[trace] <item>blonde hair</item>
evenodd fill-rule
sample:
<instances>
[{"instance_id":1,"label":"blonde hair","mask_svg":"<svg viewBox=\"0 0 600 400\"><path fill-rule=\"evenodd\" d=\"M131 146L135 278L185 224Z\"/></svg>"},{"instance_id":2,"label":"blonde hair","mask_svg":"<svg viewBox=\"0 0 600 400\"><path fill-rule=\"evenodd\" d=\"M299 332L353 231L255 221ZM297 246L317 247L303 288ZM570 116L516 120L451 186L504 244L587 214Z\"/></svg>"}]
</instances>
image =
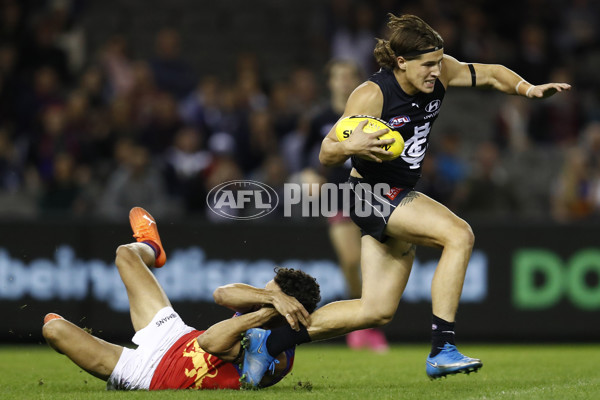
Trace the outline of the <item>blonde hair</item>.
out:
<instances>
[{"instance_id":1,"label":"blonde hair","mask_svg":"<svg viewBox=\"0 0 600 400\"><path fill-rule=\"evenodd\" d=\"M397 57L402 56L408 60L419 58L419 54L415 55L414 53L431 48L443 48L443 40L439 34L418 16L408 14L398 17L390 13L388 14L389 20L387 25L391 32L389 40L386 40L377 38L377 43L374 50L374 55L377 62L381 67L392 69L397 68Z\"/></svg>"}]
</instances>

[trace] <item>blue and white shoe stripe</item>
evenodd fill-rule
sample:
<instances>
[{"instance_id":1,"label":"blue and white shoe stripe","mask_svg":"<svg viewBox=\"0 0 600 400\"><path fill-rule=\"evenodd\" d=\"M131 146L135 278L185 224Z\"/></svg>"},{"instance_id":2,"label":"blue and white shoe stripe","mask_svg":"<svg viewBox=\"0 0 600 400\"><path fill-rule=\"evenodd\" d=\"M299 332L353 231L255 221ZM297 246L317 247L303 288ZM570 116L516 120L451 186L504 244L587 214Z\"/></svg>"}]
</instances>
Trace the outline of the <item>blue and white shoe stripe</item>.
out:
<instances>
[{"instance_id":1,"label":"blue and white shoe stripe","mask_svg":"<svg viewBox=\"0 0 600 400\"><path fill-rule=\"evenodd\" d=\"M477 372L483 365L481 360L469 357L464 355L459 352L456 346L446 343L439 353L433 357L428 357L426 363L426 372L429 377L434 379L446 376L452 374Z\"/></svg>"},{"instance_id":2,"label":"blue and white shoe stripe","mask_svg":"<svg viewBox=\"0 0 600 400\"><path fill-rule=\"evenodd\" d=\"M242 342L245 350L242 371L241 382L252 387L259 387L260 382L267 370L273 371L277 360L268 353L266 346L267 339L272 331L258 328L246 330L245 337Z\"/></svg>"}]
</instances>

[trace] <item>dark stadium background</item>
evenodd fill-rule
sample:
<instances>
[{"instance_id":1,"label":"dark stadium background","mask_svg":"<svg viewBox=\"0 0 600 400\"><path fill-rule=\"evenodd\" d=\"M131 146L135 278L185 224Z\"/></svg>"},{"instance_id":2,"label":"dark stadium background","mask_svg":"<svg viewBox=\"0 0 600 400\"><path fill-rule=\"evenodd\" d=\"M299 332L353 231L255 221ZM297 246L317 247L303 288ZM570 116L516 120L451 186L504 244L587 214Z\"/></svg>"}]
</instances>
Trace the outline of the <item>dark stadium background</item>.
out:
<instances>
[{"instance_id":1,"label":"dark stadium background","mask_svg":"<svg viewBox=\"0 0 600 400\"><path fill-rule=\"evenodd\" d=\"M323 69L329 59L351 56L370 74L376 70L371 55L375 37L383 37L386 12L419 14L444 36L446 52L462 61L506 64L532 83L570 82L574 89L545 101L533 101L483 90L450 89L433 133L420 190L449 206L472 225L477 242L458 318L463 340L547 341L596 341L600 334L600 74L600 5L595 1L538 0L494 2L441 1L233 1L207 2L176 0L162 1L3 0L0 4L0 310L0 340L4 342L40 341L43 314L54 311L108 339L125 340L132 334L120 284L114 277L114 248L131 239L126 217L130 206L143 205L157 218L169 257L167 267L158 274L174 304L188 322L201 328L230 314L209 301L215 286L239 279L261 286L277 263L299 267L318 275L327 301L343 298L344 290L323 218L284 218L281 209L253 222L220 219L206 207L205 196L216 184L237 178L261 181L281 192L285 182L297 182L307 162L300 154L310 115L327 100ZM395 320L384 329L392 340L426 340L429 324L428 278L437 252L418 248L416 268Z\"/></svg>"}]
</instances>

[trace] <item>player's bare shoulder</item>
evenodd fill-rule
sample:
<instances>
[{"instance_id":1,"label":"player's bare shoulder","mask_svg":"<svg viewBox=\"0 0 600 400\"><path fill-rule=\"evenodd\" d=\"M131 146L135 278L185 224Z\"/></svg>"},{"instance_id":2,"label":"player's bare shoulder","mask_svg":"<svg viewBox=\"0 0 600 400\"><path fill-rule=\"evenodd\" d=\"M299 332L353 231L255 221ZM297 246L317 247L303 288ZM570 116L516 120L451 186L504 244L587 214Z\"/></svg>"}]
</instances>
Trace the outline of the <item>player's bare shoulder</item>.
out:
<instances>
[{"instance_id":1,"label":"player's bare shoulder","mask_svg":"<svg viewBox=\"0 0 600 400\"><path fill-rule=\"evenodd\" d=\"M367 81L357 87L352 93L348 99L344 113L344 116L359 115L368 115L376 117L380 117L383 106L383 94L379 86L373 82Z\"/></svg>"},{"instance_id":2,"label":"player's bare shoulder","mask_svg":"<svg viewBox=\"0 0 600 400\"><path fill-rule=\"evenodd\" d=\"M442 67L440 77L441 82L446 88L449 86L469 86L471 83L470 72L467 64L459 61L455 58L445 53L442 60Z\"/></svg>"}]
</instances>

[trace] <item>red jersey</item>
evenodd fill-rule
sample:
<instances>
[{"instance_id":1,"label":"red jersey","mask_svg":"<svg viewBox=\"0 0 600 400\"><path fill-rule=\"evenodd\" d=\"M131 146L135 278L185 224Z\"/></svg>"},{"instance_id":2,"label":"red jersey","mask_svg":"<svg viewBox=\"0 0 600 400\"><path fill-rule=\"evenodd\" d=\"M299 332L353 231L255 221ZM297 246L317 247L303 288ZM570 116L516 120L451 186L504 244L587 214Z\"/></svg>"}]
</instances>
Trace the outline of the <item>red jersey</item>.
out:
<instances>
[{"instance_id":1,"label":"red jersey","mask_svg":"<svg viewBox=\"0 0 600 400\"><path fill-rule=\"evenodd\" d=\"M233 363L227 362L204 351L198 344L196 338L206 331L193 330L179 338L165 354L159 363L155 371L150 384L149 390L179 389L239 389L241 372ZM286 367L271 379L263 387L274 385L292 370L295 354L295 347L284 351L286 358ZM234 317L241 314L236 313Z\"/></svg>"},{"instance_id":2,"label":"red jersey","mask_svg":"<svg viewBox=\"0 0 600 400\"><path fill-rule=\"evenodd\" d=\"M196 330L184 335L165 353L153 375L149 390L178 389L240 389L240 374L234 364L222 360L204 351L198 344L196 338L205 331Z\"/></svg>"}]
</instances>

